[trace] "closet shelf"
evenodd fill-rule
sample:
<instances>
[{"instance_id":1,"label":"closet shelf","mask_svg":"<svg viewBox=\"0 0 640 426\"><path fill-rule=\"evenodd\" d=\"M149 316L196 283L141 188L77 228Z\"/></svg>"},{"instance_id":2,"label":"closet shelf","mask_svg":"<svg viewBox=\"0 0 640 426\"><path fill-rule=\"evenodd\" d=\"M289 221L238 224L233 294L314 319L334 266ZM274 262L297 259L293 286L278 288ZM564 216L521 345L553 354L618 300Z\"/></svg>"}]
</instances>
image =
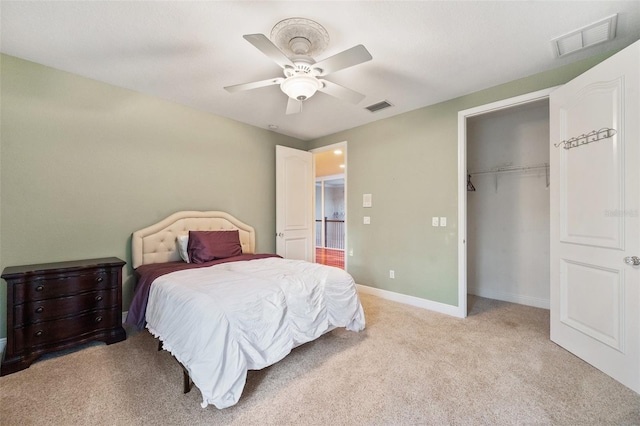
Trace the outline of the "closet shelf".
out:
<instances>
[{"instance_id":1,"label":"closet shelf","mask_svg":"<svg viewBox=\"0 0 640 426\"><path fill-rule=\"evenodd\" d=\"M494 174L513 172L524 172L532 170L537 170L544 169L548 170L550 164L546 163L539 163L541 164L527 165L515 165L495 167L491 169L487 170L478 171L468 173L472 176L476 175L489 174Z\"/></svg>"},{"instance_id":2,"label":"closet shelf","mask_svg":"<svg viewBox=\"0 0 640 426\"><path fill-rule=\"evenodd\" d=\"M474 191L476 190L471 181L471 177L486 174L495 174L495 189L498 190L498 182L497 175L503 173L524 172L540 170L545 170L546 182L546 187L548 188L550 183L549 172L549 163L539 163L541 164L523 165L514 165L494 167L492 169L473 172L468 173L467 186L467 191Z\"/></svg>"}]
</instances>

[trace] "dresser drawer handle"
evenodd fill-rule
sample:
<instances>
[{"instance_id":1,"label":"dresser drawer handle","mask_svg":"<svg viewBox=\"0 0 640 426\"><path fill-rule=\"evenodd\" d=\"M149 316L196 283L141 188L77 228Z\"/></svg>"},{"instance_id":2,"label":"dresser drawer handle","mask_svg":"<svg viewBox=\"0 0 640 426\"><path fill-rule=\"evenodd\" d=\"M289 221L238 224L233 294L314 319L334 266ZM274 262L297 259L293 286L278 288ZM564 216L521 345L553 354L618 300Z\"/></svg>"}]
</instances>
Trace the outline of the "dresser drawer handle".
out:
<instances>
[{"instance_id":1,"label":"dresser drawer handle","mask_svg":"<svg viewBox=\"0 0 640 426\"><path fill-rule=\"evenodd\" d=\"M42 330L38 330L35 334L36 337L39 337L43 335L43 331Z\"/></svg>"},{"instance_id":2,"label":"dresser drawer handle","mask_svg":"<svg viewBox=\"0 0 640 426\"><path fill-rule=\"evenodd\" d=\"M95 297L95 301L101 301L103 298L103 296L99 295Z\"/></svg>"},{"instance_id":3,"label":"dresser drawer handle","mask_svg":"<svg viewBox=\"0 0 640 426\"><path fill-rule=\"evenodd\" d=\"M39 285L34 289L38 292L42 291L44 290L44 286L43 285Z\"/></svg>"},{"instance_id":4,"label":"dresser drawer handle","mask_svg":"<svg viewBox=\"0 0 640 426\"><path fill-rule=\"evenodd\" d=\"M44 310L45 309L41 306L40 306L34 310L36 311L34 312L38 313L42 313Z\"/></svg>"},{"instance_id":5,"label":"dresser drawer handle","mask_svg":"<svg viewBox=\"0 0 640 426\"><path fill-rule=\"evenodd\" d=\"M103 277L97 277L96 280L97 283L101 283L104 279Z\"/></svg>"},{"instance_id":6,"label":"dresser drawer handle","mask_svg":"<svg viewBox=\"0 0 640 426\"><path fill-rule=\"evenodd\" d=\"M99 316L95 318L95 322L98 323L102 321L102 317L100 316Z\"/></svg>"}]
</instances>

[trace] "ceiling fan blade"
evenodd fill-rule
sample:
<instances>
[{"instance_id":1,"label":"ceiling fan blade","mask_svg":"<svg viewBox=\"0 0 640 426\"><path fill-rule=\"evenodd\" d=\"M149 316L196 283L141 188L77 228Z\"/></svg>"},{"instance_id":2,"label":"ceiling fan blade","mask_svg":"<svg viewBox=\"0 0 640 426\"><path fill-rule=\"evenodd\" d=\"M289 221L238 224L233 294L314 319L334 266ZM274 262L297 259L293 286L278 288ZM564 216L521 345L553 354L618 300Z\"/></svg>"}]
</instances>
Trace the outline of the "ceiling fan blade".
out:
<instances>
[{"instance_id":1,"label":"ceiling fan blade","mask_svg":"<svg viewBox=\"0 0 640 426\"><path fill-rule=\"evenodd\" d=\"M286 109L286 115L289 115L299 113L302 111L302 106L303 102L299 100L295 99L289 97Z\"/></svg>"},{"instance_id":2,"label":"ceiling fan blade","mask_svg":"<svg viewBox=\"0 0 640 426\"><path fill-rule=\"evenodd\" d=\"M253 82L241 84L224 87L224 89L231 93L239 91L249 90L266 86L280 84L285 78L273 78L266 80Z\"/></svg>"},{"instance_id":3,"label":"ceiling fan blade","mask_svg":"<svg viewBox=\"0 0 640 426\"><path fill-rule=\"evenodd\" d=\"M314 64L313 67L321 69L320 76L324 76L337 71L365 62L371 60L372 56L363 45L358 45Z\"/></svg>"},{"instance_id":4,"label":"ceiling fan blade","mask_svg":"<svg viewBox=\"0 0 640 426\"><path fill-rule=\"evenodd\" d=\"M323 87L319 89L319 91L354 104L357 104L365 98L365 95L342 86L327 80L319 80L323 83Z\"/></svg>"},{"instance_id":5,"label":"ceiling fan blade","mask_svg":"<svg viewBox=\"0 0 640 426\"><path fill-rule=\"evenodd\" d=\"M283 68L288 67L295 67L292 61L276 46L263 34L250 34L242 36L255 47Z\"/></svg>"}]
</instances>

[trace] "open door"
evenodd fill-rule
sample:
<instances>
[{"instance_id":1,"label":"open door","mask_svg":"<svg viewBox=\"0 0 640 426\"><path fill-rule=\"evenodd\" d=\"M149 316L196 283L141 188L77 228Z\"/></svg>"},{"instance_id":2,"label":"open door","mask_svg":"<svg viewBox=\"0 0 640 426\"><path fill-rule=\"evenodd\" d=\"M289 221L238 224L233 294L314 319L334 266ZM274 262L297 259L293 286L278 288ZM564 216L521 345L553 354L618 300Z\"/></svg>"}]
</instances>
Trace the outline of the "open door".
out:
<instances>
[{"instance_id":1,"label":"open door","mask_svg":"<svg viewBox=\"0 0 640 426\"><path fill-rule=\"evenodd\" d=\"M632 45L553 92L550 97L551 179L551 340L640 394L640 265L640 104L640 41Z\"/></svg>"},{"instance_id":2,"label":"open door","mask_svg":"<svg viewBox=\"0 0 640 426\"><path fill-rule=\"evenodd\" d=\"M314 187L313 154L308 152L281 146L276 146L276 251L278 255L288 259L296 259L314 262L314 252L313 229L315 223L313 213L313 193Z\"/></svg>"}]
</instances>

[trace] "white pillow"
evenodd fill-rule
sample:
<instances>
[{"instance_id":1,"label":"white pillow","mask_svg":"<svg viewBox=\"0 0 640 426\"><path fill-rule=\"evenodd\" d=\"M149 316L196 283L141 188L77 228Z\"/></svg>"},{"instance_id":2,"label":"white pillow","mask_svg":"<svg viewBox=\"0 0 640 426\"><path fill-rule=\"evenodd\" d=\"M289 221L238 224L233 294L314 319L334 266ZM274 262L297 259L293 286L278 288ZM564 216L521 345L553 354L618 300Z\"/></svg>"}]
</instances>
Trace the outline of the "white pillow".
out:
<instances>
[{"instance_id":1,"label":"white pillow","mask_svg":"<svg viewBox=\"0 0 640 426\"><path fill-rule=\"evenodd\" d=\"M187 252L188 240L188 235L181 235L176 238L177 242L177 245L180 256L186 263L190 263L189 261L189 257Z\"/></svg>"}]
</instances>

